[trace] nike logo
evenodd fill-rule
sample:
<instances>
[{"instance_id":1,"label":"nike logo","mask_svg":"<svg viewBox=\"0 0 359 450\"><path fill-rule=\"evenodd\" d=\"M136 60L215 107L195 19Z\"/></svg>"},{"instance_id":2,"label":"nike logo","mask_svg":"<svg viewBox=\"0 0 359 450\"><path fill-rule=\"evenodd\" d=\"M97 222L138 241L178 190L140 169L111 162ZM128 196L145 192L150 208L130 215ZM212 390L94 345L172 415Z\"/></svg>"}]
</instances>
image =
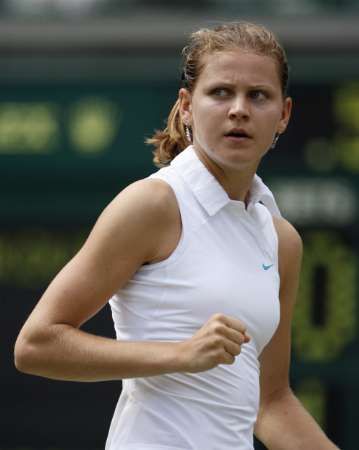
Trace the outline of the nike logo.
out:
<instances>
[{"instance_id":1,"label":"nike logo","mask_svg":"<svg viewBox=\"0 0 359 450\"><path fill-rule=\"evenodd\" d=\"M262 263L262 268L265 270L269 270L274 264L267 265L263 264Z\"/></svg>"}]
</instances>

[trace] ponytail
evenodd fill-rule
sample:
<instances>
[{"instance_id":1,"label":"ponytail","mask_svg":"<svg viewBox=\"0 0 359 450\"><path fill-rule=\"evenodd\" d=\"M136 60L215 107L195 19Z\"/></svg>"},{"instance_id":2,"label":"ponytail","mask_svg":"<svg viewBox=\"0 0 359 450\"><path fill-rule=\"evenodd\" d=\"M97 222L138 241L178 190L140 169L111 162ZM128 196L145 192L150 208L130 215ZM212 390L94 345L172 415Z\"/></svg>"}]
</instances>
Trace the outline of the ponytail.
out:
<instances>
[{"instance_id":1,"label":"ponytail","mask_svg":"<svg viewBox=\"0 0 359 450\"><path fill-rule=\"evenodd\" d=\"M153 162L158 167L162 167L170 164L173 159L190 144L186 137L185 129L180 116L179 104L179 100L178 98L169 115L166 128L163 130L157 130L151 138L146 139L146 144L154 145L155 146Z\"/></svg>"}]
</instances>

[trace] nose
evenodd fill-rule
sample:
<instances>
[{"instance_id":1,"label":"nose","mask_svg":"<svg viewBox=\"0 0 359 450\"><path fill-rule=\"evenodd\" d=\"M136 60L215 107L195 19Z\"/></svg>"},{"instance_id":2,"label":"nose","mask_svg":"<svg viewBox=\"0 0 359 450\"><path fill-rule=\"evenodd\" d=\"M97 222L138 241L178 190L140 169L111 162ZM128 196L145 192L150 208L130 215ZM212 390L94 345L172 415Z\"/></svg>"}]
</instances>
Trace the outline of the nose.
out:
<instances>
[{"instance_id":1,"label":"nose","mask_svg":"<svg viewBox=\"0 0 359 450\"><path fill-rule=\"evenodd\" d=\"M232 103L231 101L230 107L228 113L230 119L236 119L240 118L243 119L247 119L249 116L249 106L247 101L245 97L241 95L239 95L234 97Z\"/></svg>"}]
</instances>

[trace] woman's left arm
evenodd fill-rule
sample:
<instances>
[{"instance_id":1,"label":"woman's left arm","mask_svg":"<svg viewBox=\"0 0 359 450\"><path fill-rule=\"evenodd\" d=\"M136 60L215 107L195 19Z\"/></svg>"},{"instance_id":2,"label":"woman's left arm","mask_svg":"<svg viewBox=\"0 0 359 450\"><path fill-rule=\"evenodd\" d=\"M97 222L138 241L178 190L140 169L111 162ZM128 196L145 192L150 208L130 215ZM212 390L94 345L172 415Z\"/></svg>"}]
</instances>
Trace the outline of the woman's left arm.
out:
<instances>
[{"instance_id":1,"label":"woman's left arm","mask_svg":"<svg viewBox=\"0 0 359 450\"><path fill-rule=\"evenodd\" d=\"M299 281L302 253L302 242L299 235L292 225L284 219L273 219L279 239L279 269L281 281L280 290L280 304L281 316L280 323L273 337L260 356L261 370L261 391L260 408L255 429L256 437L270 450L339 450L336 446L329 440L316 422L301 404L292 391L289 384L289 376L291 341L291 325Z\"/></svg>"}]
</instances>

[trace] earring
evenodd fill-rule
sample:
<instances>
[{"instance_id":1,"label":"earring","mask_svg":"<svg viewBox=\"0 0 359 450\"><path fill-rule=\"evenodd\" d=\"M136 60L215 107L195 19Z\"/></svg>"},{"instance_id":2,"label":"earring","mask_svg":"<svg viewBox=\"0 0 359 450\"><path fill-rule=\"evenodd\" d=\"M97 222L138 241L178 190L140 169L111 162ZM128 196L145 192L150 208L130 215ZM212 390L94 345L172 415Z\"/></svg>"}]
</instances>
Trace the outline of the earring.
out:
<instances>
[{"instance_id":1,"label":"earring","mask_svg":"<svg viewBox=\"0 0 359 450\"><path fill-rule=\"evenodd\" d=\"M275 148L277 143L280 136L280 134L278 133L276 133L273 140L271 147L271 149L274 149Z\"/></svg>"},{"instance_id":2,"label":"earring","mask_svg":"<svg viewBox=\"0 0 359 450\"><path fill-rule=\"evenodd\" d=\"M189 143L192 143L192 135L190 127L187 125L185 125L185 131L186 137Z\"/></svg>"}]
</instances>

